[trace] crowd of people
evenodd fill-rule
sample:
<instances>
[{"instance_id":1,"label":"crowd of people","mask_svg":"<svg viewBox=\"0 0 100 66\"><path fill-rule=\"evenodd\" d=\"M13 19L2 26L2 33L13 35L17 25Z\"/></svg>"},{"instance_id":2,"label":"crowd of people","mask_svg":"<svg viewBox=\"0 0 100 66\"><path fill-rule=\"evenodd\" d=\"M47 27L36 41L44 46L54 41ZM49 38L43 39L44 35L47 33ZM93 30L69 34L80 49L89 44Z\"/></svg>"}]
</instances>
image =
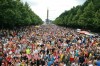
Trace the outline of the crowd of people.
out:
<instances>
[{"instance_id":1,"label":"crowd of people","mask_svg":"<svg viewBox=\"0 0 100 66\"><path fill-rule=\"evenodd\" d=\"M54 25L42 25L40 26L30 26L14 30L0 30L0 46L4 48L2 49L0 49L0 65L3 66L100 66L100 36L91 36L78 33L75 29L67 28Z\"/></svg>"}]
</instances>

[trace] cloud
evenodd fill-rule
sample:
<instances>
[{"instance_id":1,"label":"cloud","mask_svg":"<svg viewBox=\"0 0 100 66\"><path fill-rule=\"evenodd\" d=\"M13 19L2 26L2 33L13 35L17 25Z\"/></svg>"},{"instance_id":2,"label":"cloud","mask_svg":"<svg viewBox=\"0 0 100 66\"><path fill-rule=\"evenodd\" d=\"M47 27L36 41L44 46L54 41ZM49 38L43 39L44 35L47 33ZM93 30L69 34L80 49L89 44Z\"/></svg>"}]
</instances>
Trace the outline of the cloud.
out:
<instances>
[{"instance_id":1,"label":"cloud","mask_svg":"<svg viewBox=\"0 0 100 66\"><path fill-rule=\"evenodd\" d=\"M49 19L53 20L57 17L63 12L66 10L68 10L72 8L74 6L76 6L84 3L86 0L23 0L21 1L29 3L30 6L33 11L38 15L39 15L42 20L45 20L46 18L46 13L48 7L49 10Z\"/></svg>"},{"instance_id":2,"label":"cloud","mask_svg":"<svg viewBox=\"0 0 100 66\"><path fill-rule=\"evenodd\" d=\"M76 0L79 4L83 4L86 0Z\"/></svg>"},{"instance_id":3,"label":"cloud","mask_svg":"<svg viewBox=\"0 0 100 66\"><path fill-rule=\"evenodd\" d=\"M20 0L25 3L26 1L29 5L30 6L35 6L39 4L35 1L33 0Z\"/></svg>"}]
</instances>

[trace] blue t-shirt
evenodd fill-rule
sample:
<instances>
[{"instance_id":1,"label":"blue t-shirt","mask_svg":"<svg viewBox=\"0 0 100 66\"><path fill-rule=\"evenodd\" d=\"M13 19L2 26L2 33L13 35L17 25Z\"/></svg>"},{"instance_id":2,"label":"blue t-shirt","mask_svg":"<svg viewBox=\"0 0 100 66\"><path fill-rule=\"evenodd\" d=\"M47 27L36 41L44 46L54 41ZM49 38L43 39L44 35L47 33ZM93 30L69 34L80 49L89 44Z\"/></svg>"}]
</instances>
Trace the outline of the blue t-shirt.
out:
<instances>
[{"instance_id":1,"label":"blue t-shirt","mask_svg":"<svg viewBox=\"0 0 100 66\"><path fill-rule=\"evenodd\" d=\"M50 66L53 64L53 61L49 61L47 65Z\"/></svg>"},{"instance_id":2,"label":"blue t-shirt","mask_svg":"<svg viewBox=\"0 0 100 66\"><path fill-rule=\"evenodd\" d=\"M100 60L95 63L97 64L95 65L100 66Z\"/></svg>"},{"instance_id":3,"label":"blue t-shirt","mask_svg":"<svg viewBox=\"0 0 100 66\"><path fill-rule=\"evenodd\" d=\"M79 54L79 50L76 50L75 56L79 57L77 56L79 56L78 52Z\"/></svg>"}]
</instances>

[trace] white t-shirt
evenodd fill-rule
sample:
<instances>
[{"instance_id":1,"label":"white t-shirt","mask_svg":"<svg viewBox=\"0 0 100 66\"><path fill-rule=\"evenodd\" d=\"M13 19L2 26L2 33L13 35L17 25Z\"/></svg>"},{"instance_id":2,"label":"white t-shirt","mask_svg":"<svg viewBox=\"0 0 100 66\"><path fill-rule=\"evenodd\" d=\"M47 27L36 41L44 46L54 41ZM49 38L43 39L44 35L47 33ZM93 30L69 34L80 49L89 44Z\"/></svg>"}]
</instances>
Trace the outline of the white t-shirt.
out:
<instances>
[{"instance_id":1,"label":"white t-shirt","mask_svg":"<svg viewBox=\"0 0 100 66\"><path fill-rule=\"evenodd\" d=\"M89 64L88 66L93 66L93 64Z\"/></svg>"},{"instance_id":2,"label":"white t-shirt","mask_svg":"<svg viewBox=\"0 0 100 66\"><path fill-rule=\"evenodd\" d=\"M15 66L20 66L20 63L16 63Z\"/></svg>"}]
</instances>

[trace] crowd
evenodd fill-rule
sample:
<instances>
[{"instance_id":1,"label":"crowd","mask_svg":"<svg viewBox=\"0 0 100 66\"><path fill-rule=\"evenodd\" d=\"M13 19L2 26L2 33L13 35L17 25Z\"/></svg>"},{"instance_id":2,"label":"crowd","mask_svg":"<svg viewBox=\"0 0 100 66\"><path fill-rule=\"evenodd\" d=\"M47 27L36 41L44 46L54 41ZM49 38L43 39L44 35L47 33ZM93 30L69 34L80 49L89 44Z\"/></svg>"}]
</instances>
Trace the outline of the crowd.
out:
<instances>
[{"instance_id":1,"label":"crowd","mask_svg":"<svg viewBox=\"0 0 100 66\"><path fill-rule=\"evenodd\" d=\"M75 29L67 28L62 27L54 25L42 25L40 26L30 26L14 30L0 30L0 46L4 45L3 46L3 49L0 49L0 65L3 66L100 66L100 36L91 36L78 33Z\"/></svg>"}]
</instances>

